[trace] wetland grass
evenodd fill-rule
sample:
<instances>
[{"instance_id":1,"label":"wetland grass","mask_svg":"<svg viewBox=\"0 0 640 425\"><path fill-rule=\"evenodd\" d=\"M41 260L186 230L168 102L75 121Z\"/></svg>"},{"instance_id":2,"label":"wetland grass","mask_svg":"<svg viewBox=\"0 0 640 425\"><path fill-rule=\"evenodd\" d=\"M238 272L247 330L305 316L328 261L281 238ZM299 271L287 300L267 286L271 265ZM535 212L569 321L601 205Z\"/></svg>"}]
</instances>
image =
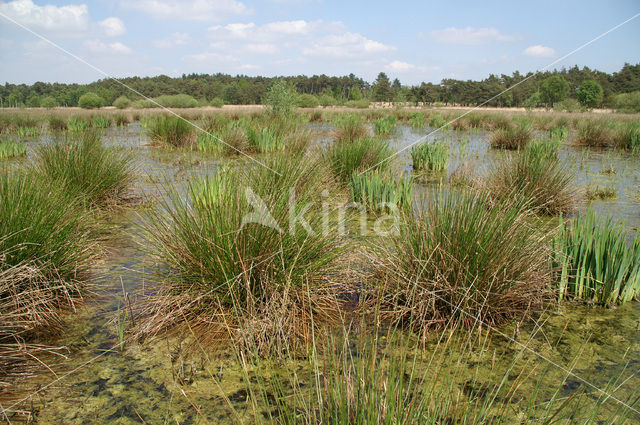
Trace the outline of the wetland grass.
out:
<instances>
[{"instance_id":1,"label":"wetland grass","mask_svg":"<svg viewBox=\"0 0 640 425\"><path fill-rule=\"evenodd\" d=\"M424 142L413 146L411 152L412 164L414 171L442 172L446 170L449 160L449 146L445 140L437 142Z\"/></svg>"},{"instance_id":2,"label":"wetland grass","mask_svg":"<svg viewBox=\"0 0 640 425\"><path fill-rule=\"evenodd\" d=\"M34 172L46 180L54 182L77 196L81 197L87 207L103 207L113 203L123 202L133 181L134 170L133 157L131 153L113 148L105 147L100 140L102 134L94 129L77 134L69 135L52 143L39 146L36 150L33 162Z\"/></svg>"},{"instance_id":3,"label":"wetland grass","mask_svg":"<svg viewBox=\"0 0 640 425\"><path fill-rule=\"evenodd\" d=\"M492 148L497 149L517 150L524 149L531 140L532 136L532 129L531 124L523 120L514 125L510 123L506 127L501 127L496 131L493 132L490 139L490 144Z\"/></svg>"},{"instance_id":4,"label":"wetland grass","mask_svg":"<svg viewBox=\"0 0 640 425\"><path fill-rule=\"evenodd\" d=\"M394 114L374 121L374 132L376 135L387 136L395 129L397 120Z\"/></svg>"},{"instance_id":5,"label":"wetland grass","mask_svg":"<svg viewBox=\"0 0 640 425\"><path fill-rule=\"evenodd\" d=\"M556 215L572 210L575 200L575 194L572 188L573 180L573 175L557 158L552 144L547 147L544 143L526 149L518 154L512 154L499 159L492 168L486 182L487 190L497 199L507 199L517 197L524 199L531 210L538 214L549 215Z\"/></svg>"},{"instance_id":6,"label":"wetland grass","mask_svg":"<svg viewBox=\"0 0 640 425\"><path fill-rule=\"evenodd\" d=\"M171 148L190 148L195 140L195 134L194 129L190 123L179 117L171 116L156 116L148 122L148 126L147 133L149 137L156 145Z\"/></svg>"},{"instance_id":7,"label":"wetland grass","mask_svg":"<svg viewBox=\"0 0 640 425\"><path fill-rule=\"evenodd\" d=\"M157 295L146 308L148 320L142 332L152 334L168 328L184 328L186 319L192 328L200 328L214 339L229 336L240 344L255 344L261 352L277 352L281 349L294 349L310 335L308 315L312 311L320 317L329 317L339 310L333 289L329 288L326 276L339 270L336 261L342 250L337 229L322 230L323 220L318 203L323 191L335 185L328 175L322 162L314 158L275 154L264 159L269 169L258 166L235 172L224 171L207 182L192 183L189 197L185 198L173 190L161 209L151 211L144 223L145 236L143 246L163 267L159 270L161 282ZM305 216L305 224L294 228L289 227L291 217L301 213ZM256 202L262 202L265 208L256 214ZM290 211L291 197L295 197L295 211ZM243 221L252 214L253 220Z\"/></svg>"},{"instance_id":8,"label":"wetland grass","mask_svg":"<svg viewBox=\"0 0 640 425\"><path fill-rule=\"evenodd\" d=\"M433 192L413 214L409 214L399 227L399 234L388 243L380 243L378 283L372 283L372 290L378 298L387 320L400 324L410 322L419 332L433 326L440 326L454 319L471 326L477 320L492 324L515 318L521 320L540 309L547 295L550 282L548 267L548 240L550 235L541 231L530 222L533 218L526 204L511 200L495 202L486 192L463 191Z\"/></svg>"},{"instance_id":9,"label":"wetland grass","mask_svg":"<svg viewBox=\"0 0 640 425\"><path fill-rule=\"evenodd\" d=\"M61 326L61 312L74 308L85 289L85 276L96 256L97 251L93 236L95 231L93 222L70 194L62 190L56 185L21 170L9 171L3 167L0 172L0 276L0 382L15 375L23 377L29 366L40 364L39 356L56 349L40 344L30 344L33 333L44 330L50 332Z\"/></svg>"},{"instance_id":10,"label":"wetland grass","mask_svg":"<svg viewBox=\"0 0 640 425\"><path fill-rule=\"evenodd\" d=\"M588 185L585 190L585 198L590 201L597 200L609 200L617 198L617 193L615 188L608 186L595 186Z\"/></svg>"},{"instance_id":11,"label":"wetland grass","mask_svg":"<svg viewBox=\"0 0 640 425\"><path fill-rule=\"evenodd\" d=\"M389 143L383 140L376 138L367 137L358 139L352 141L334 142L327 147L324 152L324 156L336 176L343 182L347 182L353 173L366 171L373 167L376 170L384 170L389 168L389 161L385 161L392 153Z\"/></svg>"},{"instance_id":12,"label":"wetland grass","mask_svg":"<svg viewBox=\"0 0 640 425\"><path fill-rule=\"evenodd\" d=\"M409 120L409 124L412 128L417 129L423 129L426 125L426 116L422 113L418 112L414 112L410 117Z\"/></svg>"},{"instance_id":13,"label":"wetland grass","mask_svg":"<svg viewBox=\"0 0 640 425\"><path fill-rule=\"evenodd\" d=\"M584 217L566 221L553 239L553 265L556 270L559 300L575 298L605 305L613 305L636 299L640 294L640 238L636 234L628 244L628 236L621 224L613 222L612 218L600 219L590 210Z\"/></svg>"},{"instance_id":14,"label":"wetland grass","mask_svg":"<svg viewBox=\"0 0 640 425\"><path fill-rule=\"evenodd\" d=\"M16 157L25 156L26 154L26 145L22 142L11 139L0 139L0 160L5 159Z\"/></svg>"},{"instance_id":15,"label":"wetland grass","mask_svg":"<svg viewBox=\"0 0 640 425\"><path fill-rule=\"evenodd\" d=\"M90 122L83 117L75 116L71 116L67 122L67 127L69 131L74 132L82 132L90 128Z\"/></svg>"},{"instance_id":16,"label":"wetland grass","mask_svg":"<svg viewBox=\"0 0 640 425\"><path fill-rule=\"evenodd\" d=\"M354 141L369 137L369 132L357 114L350 114L336 119L334 124L336 128L334 131L333 138L335 142L347 142Z\"/></svg>"},{"instance_id":17,"label":"wetland grass","mask_svg":"<svg viewBox=\"0 0 640 425\"><path fill-rule=\"evenodd\" d=\"M398 208L403 208L410 207L412 203L413 191L413 178L410 176L403 176L397 178L389 172L382 172L370 171L363 174L353 173L349 181L349 188L352 200L363 205L368 211L375 212L379 212L394 211Z\"/></svg>"}]
</instances>

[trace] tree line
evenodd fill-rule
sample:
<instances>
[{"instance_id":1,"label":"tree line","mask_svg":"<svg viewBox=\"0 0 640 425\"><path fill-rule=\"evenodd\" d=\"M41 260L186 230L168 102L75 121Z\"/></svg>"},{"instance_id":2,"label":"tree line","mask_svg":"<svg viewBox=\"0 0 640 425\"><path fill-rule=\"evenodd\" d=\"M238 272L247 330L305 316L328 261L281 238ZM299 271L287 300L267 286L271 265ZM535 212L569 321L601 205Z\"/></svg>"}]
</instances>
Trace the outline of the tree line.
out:
<instances>
[{"instance_id":1,"label":"tree line","mask_svg":"<svg viewBox=\"0 0 640 425\"><path fill-rule=\"evenodd\" d=\"M284 81L296 90L311 107L315 103L323 105L342 104L349 101L406 102L416 103L473 106L483 104L490 106L549 106L567 100L580 101L584 107L615 106L616 96L640 91L640 64L633 65L626 63L620 71L611 74L588 68L575 66L571 68L537 73L522 74L517 71L510 75L491 75L481 81L444 79L438 84L424 82L413 86L402 85L398 78L391 81L385 73L379 73L375 81L370 83L352 74L340 77L323 75L270 77L220 74L186 74L174 78L164 75L152 77L131 77L119 79L125 84L147 97L154 98L165 95L185 94L191 96L203 105L213 101L228 104L262 104L269 88L275 81ZM81 97L88 93L97 95L96 99L104 105L111 105L117 99L124 96L134 102L141 97L114 80L104 79L87 84L70 84L37 82L31 85L6 83L0 87L0 105L4 107L34 107L77 106Z\"/></svg>"}]
</instances>

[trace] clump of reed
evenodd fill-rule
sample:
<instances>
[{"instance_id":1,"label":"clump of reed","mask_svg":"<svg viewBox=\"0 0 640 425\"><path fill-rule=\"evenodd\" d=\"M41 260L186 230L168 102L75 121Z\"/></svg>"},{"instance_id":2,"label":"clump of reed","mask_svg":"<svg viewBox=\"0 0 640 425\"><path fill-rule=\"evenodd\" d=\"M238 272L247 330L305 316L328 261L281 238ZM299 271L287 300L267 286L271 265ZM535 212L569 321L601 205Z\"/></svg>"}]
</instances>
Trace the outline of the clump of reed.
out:
<instances>
[{"instance_id":1,"label":"clump of reed","mask_svg":"<svg viewBox=\"0 0 640 425\"><path fill-rule=\"evenodd\" d=\"M347 182L351 175L356 172L360 173L369 170L383 170L389 168L389 162L388 158L392 155L392 151L387 141L375 138L367 137L348 142L335 142L329 145L324 151L324 156L336 176L343 182Z\"/></svg>"},{"instance_id":2,"label":"clump of reed","mask_svg":"<svg viewBox=\"0 0 640 425\"><path fill-rule=\"evenodd\" d=\"M541 157L546 157L554 159L557 159L560 148L562 144L560 140L556 138L553 138L549 140L534 140L527 145L525 149L527 151L536 158Z\"/></svg>"},{"instance_id":3,"label":"clump of reed","mask_svg":"<svg viewBox=\"0 0 640 425\"><path fill-rule=\"evenodd\" d=\"M265 166L248 167L238 172L222 171L206 184L193 184L187 199L173 189L161 208L150 212L144 223L145 235L143 245L162 267L158 272L162 281L157 294L146 309L148 320L141 330L150 335L167 328L203 330L205 335L229 335L239 344L250 344L262 352L296 349L297 345L310 335L308 315L312 310L320 321L337 311L337 301L325 278L338 270L336 260L342 250L338 233L334 228L323 228L324 224L319 202L325 189L331 189L333 184L321 161L305 156L274 155L264 158ZM290 223L292 215L305 220Z\"/></svg>"},{"instance_id":4,"label":"clump of reed","mask_svg":"<svg viewBox=\"0 0 640 425\"><path fill-rule=\"evenodd\" d=\"M422 113L418 112L414 112L410 117L409 120L409 124L412 128L419 129L423 129L426 125L426 116Z\"/></svg>"},{"instance_id":5,"label":"clump of reed","mask_svg":"<svg viewBox=\"0 0 640 425\"><path fill-rule=\"evenodd\" d=\"M90 122L83 117L75 116L71 116L67 122L67 127L69 131L76 132L81 132L87 130L90 126Z\"/></svg>"},{"instance_id":6,"label":"clump of reed","mask_svg":"<svg viewBox=\"0 0 640 425\"><path fill-rule=\"evenodd\" d=\"M33 162L34 172L46 180L54 182L79 198L89 207L101 207L113 203L121 202L126 196L133 181L134 172L133 157L131 153L113 148L105 147L101 141L101 134L94 130L68 135L50 144L41 145L35 152Z\"/></svg>"},{"instance_id":7,"label":"clump of reed","mask_svg":"<svg viewBox=\"0 0 640 425\"><path fill-rule=\"evenodd\" d=\"M68 130L67 123L68 122L64 120L64 118L58 115L50 115L47 120L48 120L48 127L50 131L55 132L60 131L64 131Z\"/></svg>"},{"instance_id":8,"label":"clump of reed","mask_svg":"<svg viewBox=\"0 0 640 425\"><path fill-rule=\"evenodd\" d=\"M438 142L424 142L413 146L411 150L412 166L415 171L420 171L441 172L446 170L449 160L449 147L445 140Z\"/></svg>"},{"instance_id":9,"label":"clump of reed","mask_svg":"<svg viewBox=\"0 0 640 425\"><path fill-rule=\"evenodd\" d=\"M492 148L515 150L523 149L531 140L532 136L532 129L531 124L526 121L519 121L516 125L510 124L507 127L499 129L492 134L490 140L490 144Z\"/></svg>"},{"instance_id":10,"label":"clump of reed","mask_svg":"<svg viewBox=\"0 0 640 425\"><path fill-rule=\"evenodd\" d=\"M440 128L446 129L448 126L448 122L443 116L438 113L435 113L431 118L429 122L429 126L433 128L439 129Z\"/></svg>"},{"instance_id":11,"label":"clump of reed","mask_svg":"<svg viewBox=\"0 0 640 425\"><path fill-rule=\"evenodd\" d=\"M24 143L11 139L0 139L0 159L5 159L22 156L26 155L26 146Z\"/></svg>"},{"instance_id":12,"label":"clump of reed","mask_svg":"<svg viewBox=\"0 0 640 425\"><path fill-rule=\"evenodd\" d=\"M4 168L0 170L0 271L0 363L0 382L14 372L22 377L27 363L38 363L39 354L50 350L44 345L32 345L29 341L35 332L47 329L58 328L61 324L61 313L78 301L86 286L83 279L96 255L96 245L93 237L94 225L87 214L70 195L56 185L39 178L35 174L17 170L10 171Z\"/></svg>"},{"instance_id":13,"label":"clump of reed","mask_svg":"<svg viewBox=\"0 0 640 425\"><path fill-rule=\"evenodd\" d=\"M220 141L220 137L213 133L209 133L199 132L196 141L196 146L199 151L206 153L218 154L224 151L224 144Z\"/></svg>"},{"instance_id":14,"label":"clump of reed","mask_svg":"<svg viewBox=\"0 0 640 425\"><path fill-rule=\"evenodd\" d=\"M595 186L588 185L585 191L585 198L588 200L608 200L612 199L617 198L617 193L614 187L609 186L605 186L601 187L597 185Z\"/></svg>"},{"instance_id":15,"label":"clump of reed","mask_svg":"<svg viewBox=\"0 0 640 425\"><path fill-rule=\"evenodd\" d=\"M556 275L559 299L575 298L605 305L613 305L636 299L640 294L640 238L636 235L631 242L627 244L627 235L621 223L615 224L611 218L598 219L590 209L584 217L564 222L553 240L553 265Z\"/></svg>"},{"instance_id":16,"label":"clump of reed","mask_svg":"<svg viewBox=\"0 0 640 425\"><path fill-rule=\"evenodd\" d=\"M637 153L640 152L640 124L636 121L631 121L633 122L620 123L613 133L613 137L615 142L615 146L623 149L627 149Z\"/></svg>"},{"instance_id":17,"label":"clump of reed","mask_svg":"<svg viewBox=\"0 0 640 425\"><path fill-rule=\"evenodd\" d=\"M129 116L123 113L121 113L113 116L113 121L115 125L120 127L125 126L131 122L131 120Z\"/></svg>"},{"instance_id":18,"label":"clump of reed","mask_svg":"<svg viewBox=\"0 0 640 425\"><path fill-rule=\"evenodd\" d=\"M251 126L247 126L246 131L249 144L252 145L254 150L261 153L266 153L283 150L285 147L284 138L280 136L273 130L267 127L258 128Z\"/></svg>"},{"instance_id":19,"label":"clump of reed","mask_svg":"<svg viewBox=\"0 0 640 425\"><path fill-rule=\"evenodd\" d=\"M367 211L377 212L394 211L398 208L403 208L410 207L412 203L413 189L413 177L404 175L397 179L391 172L384 172L370 171L363 174L353 173L349 181L349 188L352 200L364 206Z\"/></svg>"},{"instance_id":20,"label":"clump of reed","mask_svg":"<svg viewBox=\"0 0 640 425\"><path fill-rule=\"evenodd\" d=\"M333 135L333 139L337 142L353 141L365 138L369 136L369 132L366 127L362 122L359 116L354 114L349 114L335 121L335 129Z\"/></svg>"},{"instance_id":21,"label":"clump of reed","mask_svg":"<svg viewBox=\"0 0 640 425\"><path fill-rule=\"evenodd\" d=\"M36 126L25 127L21 126L16 129L16 134L18 137L25 138L35 138L39 137L41 132L41 128Z\"/></svg>"},{"instance_id":22,"label":"clump of reed","mask_svg":"<svg viewBox=\"0 0 640 425\"><path fill-rule=\"evenodd\" d=\"M374 122L374 132L376 135L380 135L384 136L388 135L395 129L397 120L395 115L389 115L389 116L381 118L375 121Z\"/></svg>"},{"instance_id":23,"label":"clump of reed","mask_svg":"<svg viewBox=\"0 0 640 425\"><path fill-rule=\"evenodd\" d=\"M409 323L417 330L422 331L433 326L441 326L453 320L470 326L478 322L494 324L515 318L520 320L539 310L543 306L550 282L548 263L548 235L531 223L532 217L529 208L522 202L510 200L496 202L484 191L441 191L430 194L417 211L410 213L400 225L398 234L388 243L380 243L379 251L378 283L372 287L386 319L398 324Z\"/></svg>"},{"instance_id":24,"label":"clump of reed","mask_svg":"<svg viewBox=\"0 0 640 425\"><path fill-rule=\"evenodd\" d=\"M498 160L492 168L486 182L487 189L493 197L505 200L511 198L524 198L528 206L537 214L554 215L568 212L573 208L575 195L572 185L573 181L573 175L558 159L554 149L535 144L533 148L528 148L518 154L508 155Z\"/></svg>"},{"instance_id":25,"label":"clump of reed","mask_svg":"<svg viewBox=\"0 0 640 425\"><path fill-rule=\"evenodd\" d=\"M111 123L111 121L108 117L100 115L93 118L91 122L91 125L93 128L102 129L110 127Z\"/></svg>"},{"instance_id":26,"label":"clump of reed","mask_svg":"<svg viewBox=\"0 0 640 425\"><path fill-rule=\"evenodd\" d=\"M549 133L551 140L564 141L567 139L568 135L568 130L567 126L563 125L557 125L550 128Z\"/></svg>"},{"instance_id":27,"label":"clump of reed","mask_svg":"<svg viewBox=\"0 0 640 425\"><path fill-rule=\"evenodd\" d=\"M181 117L171 116L158 116L150 120L148 124L147 134L154 143L163 146L174 148L187 148L191 147L195 139L194 129L191 124Z\"/></svg>"},{"instance_id":28,"label":"clump of reed","mask_svg":"<svg viewBox=\"0 0 640 425\"><path fill-rule=\"evenodd\" d=\"M580 123L578 127L578 134L576 138L576 144L589 147L610 147L614 145L614 140L612 131L608 123L600 120L593 120L589 119Z\"/></svg>"}]
</instances>

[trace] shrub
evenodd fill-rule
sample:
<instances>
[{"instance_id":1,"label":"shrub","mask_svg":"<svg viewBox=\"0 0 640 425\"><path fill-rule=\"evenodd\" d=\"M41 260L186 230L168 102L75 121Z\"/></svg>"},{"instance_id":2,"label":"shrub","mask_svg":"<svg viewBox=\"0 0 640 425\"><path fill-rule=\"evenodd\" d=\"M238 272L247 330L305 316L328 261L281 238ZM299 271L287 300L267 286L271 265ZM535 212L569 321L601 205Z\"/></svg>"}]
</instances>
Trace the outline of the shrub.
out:
<instances>
[{"instance_id":1,"label":"shrub","mask_svg":"<svg viewBox=\"0 0 640 425\"><path fill-rule=\"evenodd\" d=\"M296 101L296 105L299 107L306 108L314 108L319 106L319 101L317 97L311 94L302 94L300 95L299 95Z\"/></svg>"},{"instance_id":2,"label":"shrub","mask_svg":"<svg viewBox=\"0 0 640 425\"><path fill-rule=\"evenodd\" d=\"M353 173L349 181L349 187L351 195L353 201L361 204L369 211L377 212L392 211L399 207L407 208L411 206L413 191L413 178L410 176L403 176L397 179L390 172L384 172L371 171L360 174Z\"/></svg>"},{"instance_id":3,"label":"shrub","mask_svg":"<svg viewBox=\"0 0 640 425\"><path fill-rule=\"evenodd\" d=\"M84 109L93 109L102 107L105 103L104 99L103 99L95 93L91 92L87 92L80 97L78 101L78 106Z\"/></svg>"},{"instance_id":4,"label":"shrub","mask_svg":"<svg viewBox=\"0 0 640 425\"><path fill-rule=\"evenodd\" d=\"M370 107L371 101L367 99L362 99L358 100L351 100L346 102L345 105L347 107L363 109L366 109Z\"/></svg>"},{"instance_id":5,"label":"shrub","mask_svg":"<svg viewBox=\"0 0 640 425\"><path fill-rule=\"evenodd\" d=\"M54 97L50 96L46 96L42 98L40 102L40 106L44 108L53 108L58 106L58 102L57 101Z\"/></svg>"},{"instance_id":6,"label":"shrub","mask_svg":"<svg viewBox=\"0 0 640 425\"><path fill-rule=\"evenodd\" d=\"M529 208L539 214L553 215L567 212L572 209L574 200L574 192L571 188L573 181L573 174L557 160L557 154L553 156L553 148L540 147L536 146L525 150L518 155L510 155L500 160L492 168L487 180L487 188L495 198L506 200L514 198L520 198L524 200Z\"/></svg>"},{"instance_id":7,"label":"shrub","mask_svg":"<svg viewBox=\"0 0 640 425\"><path fill-rule=\"evenodd\" d=\"M42 145L36 150L33 164L36 174L48 181L54 182L75 196L80 197L88 207L102 207L111 202L121 201L127 193L133 181L133 158L130 153L103 146L100 140L100 133L95 131L88 131L78 134L69 136L50 144Z\"/></svg>"},{"instance_id":8,"label":"shrub","mask_svg":"<svg viewBox=\"0 0 640 425\"><path fill-rule=\"evenodd\" d=\"M15 157L22 156L26 155L26 145L21 142L9 139L2 139L0 142L0 160Z\"/></svg>"},{"instance_id":9,"label":"shrub","mask_svg":"<svg viewBox=\"0 0 640 425\"><path fill-rule=\"evenodd\" d=\"M180 325L186 317L191 326L204 326L208 333L215 332L216 324L236 322L218 331L237 339L239 344L250 342L256 350L279 352L296 347L297 341L311 335L304 330L310 325L307 308L314 308L314 320L323 316L322 306L316 309L316 299L321 298L329 311L335 299L326 283L326 276L338 270L335 260L341 252L337 230L320 231L323 219L317 202L323 190L328 188L326 174L320 162L308 157L292 157L284 155L264 158L267 168L260 166L246 168L243 173L216 177L214 189L198 192L202 199L195 203L174 191L160 210L150 212L144 223L146 245L163 268L158 269L162 279L161 295L151 309L154 321L146 327L152 331ZM243 223L244 218L255 212L254 199L260 199L270 216L261 215L263 224L253 221ZM299 227L292 231L288 228L291 213L296 215L302 211L313 234ZM289 211L291 189L296 194L295 211Z\"/></svg>"},{"instance_id":10,"label":"shrub","mask_svg":"<svg viewBox=\"0 0 640 425\"><path fill-rule=\"evenodd\" d=\"M411 150L412 164L414 170L419 171L426 171L441 172L446 170L449 159L449 145L444 141L431 143L432 142L427 142L421 143L413 146Z\"/></svg>"},{"instance_id":11,"label":"shrub","mask_svg":"<svg viewBox=\"0 0 640 425\"><path fill-rule=\"evenodd\" d=\"M529 209L520 203L510 202L494 203L486 193L465 191L442 191L430 195L428 201L424 200L420 210L408 215L400 226L398 235L389 243L379 246L380 258L384 259L380 268L379 285L375 290L380 298L381 308L391 320L399 324L408 324L419 330L448 323L452 320L472 326L478 322L495 324L511 318L523 319L539 309L543 304L549 285L547 237L530 224Z\"/></svg>"},{"instance_id":12,"label":"shrub","mask_svg":"<svg viewBox=\"0 0 640 425\"><path fill-rule=\"evenodd\" d=\"M576 93L577 98L582 105L587 108L595 108L599 106L602 102L603 98L603 90L601 86L597 81L593 80L585 80L580 86L577 90Z\"/></svg>"},{"instance_id":13,"label":"shrub","mask_svg":"<svg viewBox=\"0 0 640 425\"><path fill-rule=\"evenodd\" d=\"M121 96L114 100L113 105L114 106L118 109L125 109L130 107L131 105L131 100L125 96Z\"/></svg>"},{"instance_id":14,"label":"shrub","mask_svg":"<svg viewBox=\"0 0 640 425\"><path fill-rule=\"evenodd\" d=\"M551 106L556 103L564 100L568 95L570 90L569 83L560 75L554 75L542 81L539 88L541 100Z\"/></svg>"},{"instance_id":15,"label":"shrub","mask_svg":"<svg viewBox=\"0 0 640 425\"><path fill-rule=\"evenodd\" d=\"M154 143L165 146L174 148L191 147L195 137L194 129L190 123L181 117L171 116L159 116L153 118L149 123L147 133L150 138Z\"/></svg>"},{"instance_id":16,"label":"shrub","mask_svg":"<svg viewBox=\"0 0 640 425\"><path fill-rule=\"evenodd\" d=\"M155 101L162 106L170 108L190 108L197 107L198 103L196 99L189 95L185 94L179 94L175 95L164 95L154 98ZM156 107L157 105L151 103L150 107Z\"/></svg>"},{"instance_id":17,"label":"shrub","mask_svg":"<svg viewBox=\"0 0 640 425\"><path fill-rule=\"evenodd\" d=\"M268 105L270 112L278 116L290 116L294 107L295 107L297 99L297 94L292 84L283 80L279 80L274 82L267 92L265 98L265 104Z\"/></svg>"},{"instance_id":18,"label":"shrub","mask_svg":"<svg viewBox=\"0 0 640 425\"><path fill-rule=\"evenodd\" d=\"M622 112L628 112L632 113L636 112L640 112L640 90L629 93L625 93L614 96L613 101L613 106L617 111Z\"/></svg>"},{"instance_id":19,"label":"shrub","mask_svg":"<svg viewBox=\"0 0 640 425\"><path fill-rule=\"evenodd\" d=\"M335 142L327 147L324 152L325 158L336 176L343 182L347 182L353 173L357 172L359 173L370 169L381 170L388 169L390 161L386 160L391 156L392 151L388 143L379 139L371 138L365 138L363 139L358 139L352 142Z\"/></svg>"},{"instance_id":20,"label":"shrub","mask_svg":"<svg viewBox=\"0 0 640 425\"><path fill-rule=\"evenodd\" d=\"M213 107L219 108L223 107L225 103L223 99L219 97L214 97L209 104Z\"/></svg>"},{"instance_id":21,"label":"shrub","mask_svg":"<svg viewBox=\"0 0 640 425\"><path fill-rule=\"evenodd\" d=\"M327 94L320 94L322 95L318 96L318 101L319 105L324 107L337 105L337 103L336 99L332 96Z\"/></svg>"},{"instance_id":22,"label":"shrub","mask_svg":"<svg viewBox=\"0 0 640 425\"><path fill-rule=\"evenodd\" d=\"M491 136L490 143L492 148L506 149L513 150L522 149L530 142L532 135L532 131L531 124L522 120L514 126L510 124L508 127L495 131Z\"/></svg>"},{"instance_id":23,"label":"shrub","mask_svg":"<svg viewBox=\"0 0 640 425\"><path fill-rule=\"evenodd\" d=\"M627 235L621 224L614 224L611 218L599 221L590 210L585 217L565 222L553 240L553 266L556 273L559 299L576 298L607 305L620 304L637 298L640 293L640 238L636 235L630 245L626 243Z\"/></svg>"}]
</instances>

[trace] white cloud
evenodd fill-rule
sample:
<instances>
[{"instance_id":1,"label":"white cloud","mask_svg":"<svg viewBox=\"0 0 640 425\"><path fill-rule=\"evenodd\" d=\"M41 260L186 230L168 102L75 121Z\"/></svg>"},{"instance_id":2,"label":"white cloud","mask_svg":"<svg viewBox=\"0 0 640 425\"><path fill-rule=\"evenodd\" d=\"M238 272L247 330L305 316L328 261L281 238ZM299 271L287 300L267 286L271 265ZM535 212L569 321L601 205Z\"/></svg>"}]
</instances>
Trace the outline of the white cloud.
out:
<instances>
[{"instance_id":1,"label":"white cloud","mask_svg":"<svg viewBox=\"0 0 640 425\"><path fill-rule=\"evenodd\" d=\"M251 53L260 54L273 54L277 53L279 49L275 44L267 43L251 43L244 46L245 50Z\"/></svg>"},{"instance_id":2,"label":"white cloud","mask_svg":"<svg viewBox=\"0 0 640 425\"><path fill-rule=\"evenodd\" d=\"M522 53L527 56L542 58L552 58L558 55L556 51L552 48L547 46L538 45L534 45L527 48Z\"/></svg>"},{"instance_id":3,"label":"white cloud","mask_svg":"<svg viewBox=\"0 0 640 425\"><path fill-rule=\"evenodd\" d=\"M119 42L107 43L97 40L87 40L83 43L85 48L95 53L118 54L130 54L134 52L130 48Z\"/></svg>"},{"instance_id":4,"label":"white cloud","mask_svg":"<svg viewBox=\"0 0 640 425\"><path fill-rule=\"evenodd\" d=\"M179 46L186 45L190 40L190 36L186 33L175 32L168 37L154 41L153 45L158 48L171 48Z\"/></svg>"},{"instance_id":5,"label":"white cloud","mask_svg":"<svg viewBox=\"0 0 640 425\"><path fill-rule=\"evenodd\" d=\"M396 72L404 72L408 71L413 70L417 67L416 66L412 64L406 62L395 60L388 64L386 67L388 70Z\"/></svg>"},{"instance_id":6,"label":"white cloud","mask_svg":"<svg viewBox=\"0 0 640 425\"><path fill-rule=\"evenodd\" d=\"M52 5L39 6L34 4L32 0L15 0L5 3L0 3L0 12L12 19L32 29L37 29L55 31L63 31L69 33L86 30L90 22L88 8L85 4L75 5L56 6Z\"/></svg>"},{"instance_id":7,"label":"white cloud","mask_svg":"<svg viewBox=\"0 0 640 425\"><path fill-rule=\"evenodd\" d=\"M321 38L315 42L309 47L304 47L302 51L305 56L321 56L338 58L353 57L360 57L395 50L395 47L391 46L369 39L358 33L353 33L348 32L338 35L329 35Z\"/></svg>"},{"instance_id":8,"label":"white cloud","mask_svg":"<svg viewBox=\"0 0 640 425\"><path fill-rule=\"evenodd\" d=\"M126 28L122 20L116 17L110 17L98 23L99 25L107 36L113 37L122 35L126 33Z\"/></svg>"},{"instance_id":9,"label":"white cloud","mask_svg":"<svg viewBox=\"0 0 640 425\"><path fill-rule=\"evenodd\" d=\"M440 43L449 44L465 45L469 46L485 44L500 41L515 41L522 38L516 34L504 34L495 28L478 28L470 27L462 28L450 27L442 30L436 30L429 33L429 36L433 38Z\"/></svg>"},{"instance_id":10,"label":"white cloud","mask_svg":"<svg viewBox=\"0 0 640 425\"><path fill-rule=\"evenodd\" d=\"M242 2L235 0L146 0L124 1L120 3L123 8L137 11L148 14L157 19L187 20L202 21L219 21L229 16L250 14L252 11Z\"/></svg>"}]
</instances>

